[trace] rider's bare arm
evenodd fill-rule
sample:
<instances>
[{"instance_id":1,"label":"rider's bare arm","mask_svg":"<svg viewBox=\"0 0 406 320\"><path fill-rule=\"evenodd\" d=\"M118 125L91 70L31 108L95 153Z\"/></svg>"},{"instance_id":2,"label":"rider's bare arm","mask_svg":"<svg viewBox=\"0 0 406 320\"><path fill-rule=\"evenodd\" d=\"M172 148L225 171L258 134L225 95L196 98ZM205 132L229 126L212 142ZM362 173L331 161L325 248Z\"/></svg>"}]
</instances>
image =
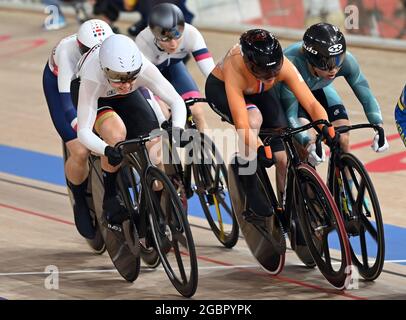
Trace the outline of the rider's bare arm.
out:
<instances>
[{"instance_id":1,"label":"rider's bare arm","mask_svg":"<svg viewBox=\"0 0 406 320\"><path fill-rule=\"evenodd\" d=\"M245 145L250 146L251 149L255 148L256 149L260 144L255 133L250 128L248 113L246 107L246 103L244 97L244 89L249 85L244 75L245 73L242 67L243 63L242 59L239 59L239 56L232 56L224 63L223 70L223 74L226 92L229 105L235 127L243 136Z\"/></svg>"}]
</instances>

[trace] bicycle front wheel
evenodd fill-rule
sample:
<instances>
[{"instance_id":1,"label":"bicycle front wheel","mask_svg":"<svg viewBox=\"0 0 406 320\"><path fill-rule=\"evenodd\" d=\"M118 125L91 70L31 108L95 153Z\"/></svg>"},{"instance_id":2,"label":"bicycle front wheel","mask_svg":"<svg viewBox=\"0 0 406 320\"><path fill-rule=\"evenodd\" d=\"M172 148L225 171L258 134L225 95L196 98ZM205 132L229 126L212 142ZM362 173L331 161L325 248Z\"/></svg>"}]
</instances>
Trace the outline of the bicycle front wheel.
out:
<instances>
[{"instance_id":1,"label":"bicycle front wheel","mask_svg":"<svg viewBox=\"0 0 406 320\"><path fill-rule=\"evenodd\" d=\"M140 176L142 171L135 157L132 155L132 161L126 168L127 186L128 191L126 199L126 206L133 208L132 213L132 220L137 227L142 229L142 237L139 242L139 246L140 256L145 265L150 268L155 268L159 266L160 262L159 256L157 251L154 247L153 240L149 241L152 237L152 232L149 223L144 222L146 221L145 214L140 214L146 210L145 198L145 194L142 189L142 185L140 181Z\"/></svg>"},{"instance_id":2,"label":"bicycle front wheel","mask_svg":"<svg viewBox=\"0 0 406 320\"><path fill-rule=\"evenodd\" d=\"M231 248L235 246L238 240L239 232L238 223L234 213L228 187L228 175L226 166L220 154L212 140L201 132L201 159L197 159L198 163L193 163L193 173L196 186L196 192L207 220L213 232L218 240L227 248Z\"/></svg>"},{"instance_id":3,"label":"bicycle front wheel","mask_svg":"<svg viewBox=\"0 0 406 320\"><path fill-rule=\"evenodd\" d=\"M350 283L351 277L351 254L349 242L341 216L330 192L315 170L307 164L302 164L297 168L295 186L295 203L300 225L305 239L311 254L320 271L327 280L336 288L342 290Z\"/></svg>"},{"instance_id":4,"label":"bicycle front wheel","mask_svg":"<svg viewBox=\"0 0 406 320\"><path fill-rule=\"evenodd\" d=\"M385 254L384 229L383 221L379 203L373 184L363 164L353 155L347 153L343 153L340 159L341 167L334 170L333 191L334 197L342 215L349 238L351 246L352 259L362 277L370 281L374 280L379 276L383 269Z\"/></svg>"},{"instance_id":5,"label":"bicycle front wheel","mask_svg":"<svg viewBox=\"0 0 406 320\"><path fill-rule=\"evenodd\" d=\"M197 260L193 238L187 218L178 195L171 182L167 176L157 168L151 167L147 170L146 179L149 196L149 219L155 244L163 266L170 280L179 293L186 297L192 297L196 291L198 280L198 273Z\"/></svg>"}]
</instances>

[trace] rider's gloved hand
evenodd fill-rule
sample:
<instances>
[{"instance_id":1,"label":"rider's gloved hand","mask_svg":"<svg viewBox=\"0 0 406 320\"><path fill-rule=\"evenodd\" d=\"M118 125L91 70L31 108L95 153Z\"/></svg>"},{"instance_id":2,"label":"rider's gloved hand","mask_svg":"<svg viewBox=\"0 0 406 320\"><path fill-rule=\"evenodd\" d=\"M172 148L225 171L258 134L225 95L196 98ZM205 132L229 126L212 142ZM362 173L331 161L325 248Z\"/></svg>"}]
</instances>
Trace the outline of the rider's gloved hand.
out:
<instances>
[{"instance_id":1,"label":"rider's gloved hand","mask_svg":"<svg viewBox=\"0 0 406 320\"><path fill-rule=\"evenodd\" d=\"M171 127L171 123L167 120L163 121L161 124L161 128L166 131L168 131Z\"/></svg>"},{"instance_id":2,"label":"rider's gloved hand","mask_svg":"<svg viewBox=\"0 0 406 320\"><path fill-rule=\"evenodd\" d=\"M112 166L116 166L120 164L123 158L123 157L120 151L119 150L115 148L107 145L104 151L104 155L108 158L108 163Z\"/></svg>"},{"instance_id":3,"label":"rider's gloved hand","mask_svg":"<svg viewBox=\"0 0 406 320\"><path fill-rule=\"evenodd\" d=\"M263 166L267 168L271 167L274 163L274 161L272 158L268 158L267 153L266 155L265 147L261 145L257 150L257 156L258 162L262 164Z\"/></svg>"},{"instance_id":4,"label":"rider's gloved hand","mask_svg":"<svg viewBox=\"0 0 406 320\"><path fill-rule=\"evenodd\" d=\"M316 151L316 147L315 143L310 143L307 148L308 156L308 162L314 167L325 161L325 159L326 157L324 148L321 145L321 152L322 152L321 156L318 155Z\"/></svg>"},{"instance_id":5,"label":"rider's gloved hand","mask_svg":"<svg viewBox=\"0 0 406 320\"><path fill-rule=\"evenodd\" d=\"M379 134L377 131L372 142L371 147L375 152L379 153L384 152L389 149L389 145L387 140L385 136L384 139L384 143L380 148L379 143Z\"/></svg>"},{"instance_id":6,"label":"rider's gloved hand","mask_svg":"<svg viewBox=\"0 0 406 320\"><path fill-rule=\"evenodd\" d=\"M322 134L326 144L330 147L336 143L338 138L338 134L336 134L333 126L329 126L325 125L322 129Z\"/></svg>"}]
</instances>

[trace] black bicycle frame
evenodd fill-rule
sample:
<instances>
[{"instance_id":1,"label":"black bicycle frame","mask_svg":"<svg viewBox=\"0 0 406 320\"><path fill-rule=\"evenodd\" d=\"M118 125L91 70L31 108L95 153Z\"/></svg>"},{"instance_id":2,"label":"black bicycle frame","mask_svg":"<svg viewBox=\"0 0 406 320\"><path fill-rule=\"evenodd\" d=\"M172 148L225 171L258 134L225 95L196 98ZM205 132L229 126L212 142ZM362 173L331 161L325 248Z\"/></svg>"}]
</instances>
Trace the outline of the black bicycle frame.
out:
<instances>
[{"instance_id":1,"label":"black bicycle frame","mask_svg":"<svg viewBox=\"0 0 406 320\"><path fill-rule=\"evenodd\" d=\"M293 204L293 185L297 178L296 168L303 162L299 156L293 142L293 136L298 133L314 128L319 131L321 131L316 127L319 125L330 125L326 120L318 120L298 128L288 128L281 134L276 133L270 129L260 129L260 136L266 136L263 140L264 146L269 146L272 139L281 138L284 144L288 159L285 188L284 196L282 206L284 209L285 214L278 216L284 227L288 227L288 221L286 220L286 216L290 216L289 213L291 212ZM275 195L274 190L268 179L263 179L266 183L269 193L268 193L271 197L271 202L276 213L278 213L277 207L281 207ZM261 174L266 175L266 169L261 165ZM321 145L321 139L317 142Z\"/></svg>"},{"instance_id":2,"label":"black bicycle frame","mask_svg":"<svg viewBox=\"0 0 406 320\"><path fill-rule=\"evenodd\" d=\"M176 173L180 176L187 194L191 194L191 172L192 164L187 164L183 167L179 158L177 158L174 165L176 169ZM195 122L193 120L192 114L190 108L193 104L198 103L207 103L213 105L204 98L191 98L185 100L186 109L187 113L187 127L193 129L197 129ZM220 172L220 168L218 165L216 168L215 177L214 181L211 181L211 177L204 165L201 171L205 186L211 185L211 189L218 185L219 181ZM173 149L172 141L170 141L170 151L172 155L174 154L178 157L178 153L172 153L172 147Z\"/></svg>"},{"instance_id":3,"label":"black bicycle frame","mask_svg":"<svg viewBox=\"0 0 406 320\"><path fill-rule=\"evenodd\" d=\"M343 152L338 139L337 138L335 144L330 148L330 152L331 152L329 161L328 166L327 180L329 189L333 190L334 175L337 169L342 170L342 165L340 161L341 156ZM336 127L335 131L338 135L354 130L366 128L372 128L378 131L379 137L378 145L381 146L384 144L385 138L384 129L378 125L370 124L356 124L358 125L344 126ZM316 145L322 139L320 134L316 139Z\"/></svg>"},{"instance_id":4,"label":"black bicycle frame","mask_svg":"<svg viewBox=\"0 0 406 320\"><path fill-rule=\"evenodd\" d=\"M147 186L147 181L146 179L149 168L154 166L153 165L149 157L148 151L145 144L156 137L162 135L163 131L153 135L147 135L117 143L115 147L120 149L125 160L123 161L124 167L126 161L135 167L140 169L140 180L141 186ZM149 199L151 207L153 205L149 188L144 188L143 192L138 193L140 197L139 202L140 210L138 210L139 214L139 218L135 217L132 217L134 222L138 221L139 225L137 230L140 238L144 238L146 235L146 230L147 228L146 223L147 219L146 214L147 210L142 206L146 206L145 200ZM132 181L133 188L136 187L136 181ZM130 173L130 178L134 177Z\"/></svg>"}]
</instances>

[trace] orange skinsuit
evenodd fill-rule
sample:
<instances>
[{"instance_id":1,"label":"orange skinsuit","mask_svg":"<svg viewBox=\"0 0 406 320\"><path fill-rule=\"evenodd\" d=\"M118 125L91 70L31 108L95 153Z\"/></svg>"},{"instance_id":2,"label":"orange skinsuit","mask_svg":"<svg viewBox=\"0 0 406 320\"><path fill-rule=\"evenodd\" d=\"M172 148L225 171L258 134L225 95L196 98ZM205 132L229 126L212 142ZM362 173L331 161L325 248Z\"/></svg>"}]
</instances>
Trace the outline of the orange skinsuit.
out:
<instances>
[{"instance_id":1,"label":"orange skinsuit","mask_svg":"<svg viewBox=\"0 0 406 320\"><path fill-rule=\"evenodd\" d=\"M220 63L215 68L211 73L218 79L224 81L228 101L235 126L236 129L244 129L245 135L245 142L248 146L250 141L253 137L250 138L250 127L244 94L254 94L258 93L258 83L261 82L252 75L246 66L240 52L240 48L236 44L228 53ZM313 95L296 68L288 58L284 57L283 65L279 74L276 78L264 83L264 91L269 90L278 82L284 81L290 89L295 95L299 102L309 114L313 121L321 119L328 120L328 116L325 110ZM329 133L331 137L335 136L334 128L330 126ZM259 141L256 145L260 145Z\"/></svg>"}]
</instances>

